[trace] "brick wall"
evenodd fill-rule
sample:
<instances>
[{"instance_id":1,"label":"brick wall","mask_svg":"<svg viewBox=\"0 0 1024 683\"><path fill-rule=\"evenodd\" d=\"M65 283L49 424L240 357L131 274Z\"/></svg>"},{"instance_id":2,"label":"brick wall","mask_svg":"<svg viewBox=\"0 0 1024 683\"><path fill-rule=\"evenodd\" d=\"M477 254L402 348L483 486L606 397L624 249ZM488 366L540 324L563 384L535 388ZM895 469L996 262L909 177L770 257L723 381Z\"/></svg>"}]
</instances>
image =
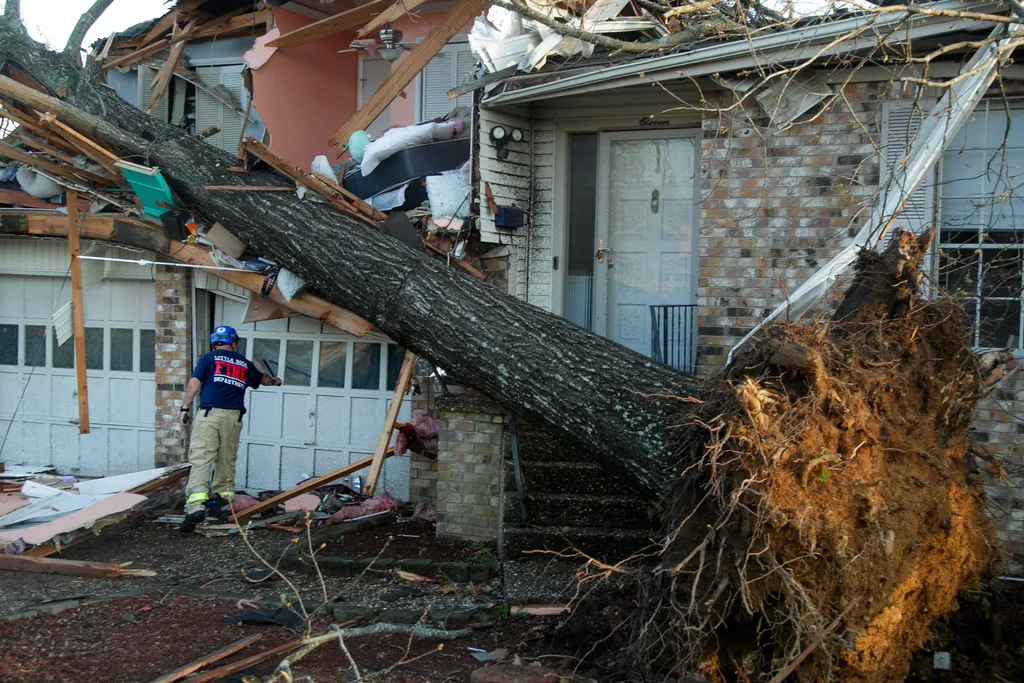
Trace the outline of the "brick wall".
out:
<instances>
[{"instance_id":1,"label":"brick wall","mask_svg":"<svg viewBox=\"0 0 1024 683\"><path fill-rule=\"evenodd\" d=\"M477 541L497 541L500 512L500 482L505 415L504 409L480 397L468 395L440 397L435 403L439 424L439 437L436 486L437 535Z\"/></svg>"},{"instance_id":2,"label":"brick wall","mask_svg":"<svg viewBox=\"0 0 1024 683\"><path fill-rule=\"evenodd\" d=\"M191 375L191 315L191 273L186 269L162 266L156 266L155 275L156 299L155 327L156 333L156 350L155 373L156 389L155 460L157 465L187 461L187 434L179 425L180 409L187 381Z\"/></svg>"},{"instance_id":3,"label":"brick wall","mask_svg":"<svg viewBox=\"0 0 1024 683\"><path fill-rule=\"evenodd\" d=\"M846 244L857 231L878 189L879 165L875 154L881 119L880 86L876 84L848 85L830 107L807 114L785 131L774 130L752 99L745 106L721 115L709 115L702 123L701 211L698 274L698 367L701 374L711 374L723 367L728 350L780 302ZM720 96L716 104L724 107L732 103Z\"/></svg>"}]
</instances>

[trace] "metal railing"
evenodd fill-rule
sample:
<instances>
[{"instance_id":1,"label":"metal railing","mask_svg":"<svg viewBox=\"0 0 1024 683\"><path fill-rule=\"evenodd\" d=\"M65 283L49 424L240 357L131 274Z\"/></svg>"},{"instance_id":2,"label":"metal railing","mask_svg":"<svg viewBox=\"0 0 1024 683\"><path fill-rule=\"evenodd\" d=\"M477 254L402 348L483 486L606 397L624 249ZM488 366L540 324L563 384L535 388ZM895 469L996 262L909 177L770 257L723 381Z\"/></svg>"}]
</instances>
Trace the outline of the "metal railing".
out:
<instances>
[{"instance_id":1,"label":"metal railing","mask_svg":"<svg viewBox=\"0 0 1024 683\"><path fill-rule=\"evenodd\" d=\"M697 304L688 305L651 305L651 357L658 362L666 364L688 373L694 373L696 369L696 340Z\"/></svg>"}]
</instances>

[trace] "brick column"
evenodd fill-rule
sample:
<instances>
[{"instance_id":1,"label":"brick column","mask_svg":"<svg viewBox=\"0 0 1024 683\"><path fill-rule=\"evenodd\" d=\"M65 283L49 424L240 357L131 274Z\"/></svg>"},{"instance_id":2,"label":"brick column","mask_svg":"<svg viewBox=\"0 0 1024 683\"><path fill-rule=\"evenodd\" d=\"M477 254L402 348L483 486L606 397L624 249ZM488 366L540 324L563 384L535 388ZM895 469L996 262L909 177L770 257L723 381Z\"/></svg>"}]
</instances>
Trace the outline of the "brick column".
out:
<instances>
[{"instance_id":1,"label":"brick column","mask_svg":"<svg viewBox=\"0 0 1024 683\"><path fill-rule=\"evenodd\" d=\"M500 512L500 486L505 416L505 409L481 397L469 395L440 397L435 404L438 415L439 433L436 492L437 496L437 535L475 541L497 541Z\"/></svg>"},{"instance_id":2,"label":"brick column","mask_svg":"<svg viewBox=\"0 0 1024 683\"><path fill-rule=\"evenodd\" d=\"M179 424L179 410L192 365L191 351L192 331L191 273L186 269L156 265L155 278L156 290L155 337L156 349L155 372L156 389L155 412L155 461L157 466L187 461L187 435Z\"/></svg>"}]
</instances>

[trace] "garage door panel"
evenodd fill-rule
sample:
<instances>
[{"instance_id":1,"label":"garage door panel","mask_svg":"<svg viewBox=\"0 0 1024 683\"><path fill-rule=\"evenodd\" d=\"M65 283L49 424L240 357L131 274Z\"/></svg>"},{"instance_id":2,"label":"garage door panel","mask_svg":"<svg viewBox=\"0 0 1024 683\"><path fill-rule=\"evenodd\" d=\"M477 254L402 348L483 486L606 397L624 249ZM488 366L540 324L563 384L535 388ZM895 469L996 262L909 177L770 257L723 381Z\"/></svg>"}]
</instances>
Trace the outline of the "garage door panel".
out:
<instances>
[{"instance_id":1,"label":"garage door panel","mask_svg":"<svg viewBox=\"0 0 1024 683\"><path fill-rule=\"evenodd\" d=\"M384 399L380 398L352 397L351 424L351 433L350 444L371 448L371 453L380 435L384 417L386 412Z\"/></svg>"},{"instance_id":2,"label":"garage door panel","mask_svg":"<svg viewBox=\"0 0 1024 683\"><path fill-rule=\"evenodd\" d=\"M49 424L44 422L30 421L22 421L21 426L21 440L20 457L15 458L15 462L33 465L50 465L52 460L50 444Z\"/></svg>"},{"instance_id":3,"label":"garage door panel","mask_svg":"<svg viewBox=\"0 0 1024 683\"><path fill-rule=\"evenodd\" d=\"M52 424L50 428L50 442L52 446L52 464L60 472L76 472L81 470L80 455L79 430L77 426L69 424L64 425Z\"/></svg>"},{"instance_id":4,"label":"garage door panel","mask_svg":"<svg viewBox=\"0 0 1024 683\"><path fill-rule=\"evenodd\" d=\"M246 311L246 305L237 301L218 296L216 300L217 308L215 319L215 325L219 325L226 324L241 329L253 329L253 325L243 323Z\"/></svg>"},{"instance_id":5,"label":"garage door panel","mask_svg":"<svg viewBox=\"0 0 1024 683\"><path fill-rule=\"evenodd\" d=\"M278 490L280 479L280 460L279 447L274 445L250 443L248 447L247 477L246 488L256 492L263 490Z\"/></svg>"},{"instance_id":6,"label":"garage door panel","mask_svg":"<svg viewBox=\"0 0 1024 683\"><path fill-rule=\"evenodd\" d=\"M51 385L51 376L44 373L33 373L28 380L28 386L25 391L19 412L22 416L35 418L47 416L49 412Z\"/></svg>"},{"instance_id":7,"label":"garage door panel","mask_svg":"<svg viewBox=\"0 0 1024 683\"><path fill-rule=\"evenodd\" d=\"M138 321L141 323L155 323L156 301L156 295L155 284L151 282L144 282L136 284L136 289L138 293Z\"/></svg>"},{"instance_id":8,"label":"garage door panel","mask_svg":"<svg viewBox=\"0 0 1024 683\"><path fill-rule=\"evenodd\" d=\"M282 395L283 406L282 439L286 441L297 442L303 444L312 443L313 428L311 424L310 395L289 392Z\"/></svg>"},{"instance_id":9,"label":"garage door panel","mask_svg":"<svg viewBox=\"0 0 1024 683\"><path fill-rule=\"evenodd\" d=\"M350 397L326 396L322 395L317 397L316 420L316 443L321 446L332 447L348 446L350 435L349 425Z\"/></svg>"},{"instance_id":10,"label":"garage door panel","mask_svg":"<svg viewBox=\"0 0 1024 683\"><path fill-rule=\"evenodd\" d=\"M322 326L320 322L314 319L303 316L295 316L287 319L288 331L294 333L300 333L317 334L321 332Z\"/></svg>"},{"instance_id":11,"label":"garage door panel","mask_svg":"<svg viewBox=\"0 0 1024 683\"><path fill-rule=\"evenodd\" d=\"M246 420L249 438L254 440L265 439L279 439L281 435L282 407L282 396L279 391L259 391L249 392L249 406Z\"/></svg>"},{"instance_id":12,"label":"garage door panel","mask_svg":"<svg viewBox=\"0 0 1024 683\"><path fill-rule=\"evenodd\" d=\"M320 476L344 467L348 465L350 461L347 451L320 449L315 449L314 471L314 476Z\"/></svg>"},{"instance_id":13,"label":"garage door panel","mask_svg":"<svg viewBox=\"0 0 1024 683\"><path fill-rule=\"evenodd\" d=\"M58 375L53 375L51 381L50 409L52 417L65 420L78 419L78 403L75 395L77 384L74 376ZM90 414L92 407L92 396L90 396ZM90 390L93 384L99 384L99 382L90 383Z\"/></svg>"},{"instance_id":14,"label":"garage door panel","mask_svg":"<svg viewBox=\"0 0 1024 683\"><path fill-rule=\"evenodd\" d=\"M49 319L54 306L54 286L55 278L45 278L27 277L22 279L24 287L22 310L18 317L28 320L36 321L41 320L45 321Z\"/></svg>"},{"instance_id":15,"label":"garage door panel","mask_svg":"<svg viewBox=\"0 0 1024 683\"><path fill-rule=\"evenodd\" d=\"M107 378L99 377L88 377L88 384L90 420L101 422L119 421L112 417L110 407L110 399L111 391L110 382ZM143 417L138 421L144 423L153 420L154 402L149 402L146 413L142 413L141 407L132 412L128 413L126 418L120 421L132 421L137 410ZM77 404L77 399L73 397L74 405L74 418L78 417ZM73 381L72 388L72 394L77 386ZM154 398L155 396L155 383L154 388Z\"/></svg>"},{"instance_id":16,"label":"garage door panel","mask_svg":"<svg viewBox=\"0 0 1024 683\"><path fill-rule=\"evenodd\" d=\"M125 281L110 281L107 292L109 319L114 322L131 322L137 320L140 316L140 302L138 294L139 287L137 283Z\"/></svg>"},{"instance_id":17,"label":"garage door panel","mask_svg":"<svg viewBox=\"0 0 1024 683\"><path fill-rule=\"evenodd\" d=\"M89 434L82 435L78 434L78 444L81 455L79 462L80 474L84 476L98 477L107 475L107 455L108 441L107 430L106 426L92 425ZM74 428L76 435L78 428Z\"/></svg>"},{"instance_id":18,"label":"garage door panel","mask_svg":"<svg viewBox=\"0 0 1024 683\"><path fill-rule=\"evenodd\" d=\"M17 409L23 387L23 374L19 371L0 371L0 403L0 415L13 416L14 411Z\"/></svg>"},{"instance_id":19,"label":"garage door panel","mask_svg":"<svg viewBox=\"0 0 1024 683\"><path fill-rule=\"evenodd\" d=\"M288 319L279 319L277 320L256 322L254 327L256 332L287 332L288 328ZM242 315L239 319L244 319L244 309Z\"/></svg>"},{"instance_id":20,"label":"garage door panel","mask_svg":"<svg viewBox=\"0 0 1024 683\"><path fill-rule=\"evenodd\" d=\"M14 454L22 455L20 446L21 434L20 423L14 423L9 419L7 420L0 420L0 435L6 435L6 440L0 439L0 445L2 445L2 450L0 450L0 460L7 462L17 462L14 458Z\"/></svg>"},{"instance_id":21,"label":"garage door panel","mask_svg":"<svg viewBox=\"0 0 1024 683\"><path fill-rule=\"evenodd\" d=\"M24 278L9 276L0 276L0 317L16 319L24 318L25 302Z\"/></svg>"},{"instance_id":22,"label":"garage door panel","mask_svg":"<svg viewBox=\"0 0 1024 683\"><path fill-rule=\"evenodd\" d=\"M122 474L134 472L138 462L138 435L136 431L129 429L107 428L107 450L108 454L107 465L107 471L113 474Z\"/></svg>"},{"instance_id":23,"label":"garage door panel","mask_svg":"<svg viewBox=\"0 0 1024 683\"><path fill-rule=\"evenodd\" d=\"M138 450L137 471L156 468L154 447L155 441L155 431L142 429L137 431L138 445Z\"/></svg>"},{"instance_id":24,"label":"garage door panel","mask_svg":"<svg viewBox=\"0 0 1024 683\"><path fill-rule=\"evenodd\" d=\"M133 379L112 378L106 381L109 382L109 421L116 424L133 422L138 410L138 405L140 400L139 383ZM91 395L89 404L93 403Z\"/></svg>"},{"instance_id":25,"label":"garage door panel","mask_svg":"<svg viewBox=\"0 0 1024 683\"><path fill-rule=\"evenodd\" d=\"M314 453L310 448L285 447L281 448L281 482L280 487L284 489L292 488L301 481L312 476L314 472Z\"/></svg>"},{"instance_id":26,"label":"garage door panel","mask_svg":"<svg viewBox=\"0 0 1024 683\"><path fill-rule=\"evenodd\" d=\"M385 460L382 481L383 487L392 495L404 500L408 500L409 494L410 460L408 456L394 456Z\"/></svg>"},{"instance_id":27,"label":"garage door panel","mask_svg":"<svg viewBox=\"0 0 1024 683\"><path fill-rule=\"evenodd\" d=\"M111 294L105 287L87 286L83 288L83 306L86 324L107 322L111 315ZM60 295L62 299L69 295L65 287L65 292ZM134 301L131 309L134 313L135 306Z\"/></svg>"}]
</instances>

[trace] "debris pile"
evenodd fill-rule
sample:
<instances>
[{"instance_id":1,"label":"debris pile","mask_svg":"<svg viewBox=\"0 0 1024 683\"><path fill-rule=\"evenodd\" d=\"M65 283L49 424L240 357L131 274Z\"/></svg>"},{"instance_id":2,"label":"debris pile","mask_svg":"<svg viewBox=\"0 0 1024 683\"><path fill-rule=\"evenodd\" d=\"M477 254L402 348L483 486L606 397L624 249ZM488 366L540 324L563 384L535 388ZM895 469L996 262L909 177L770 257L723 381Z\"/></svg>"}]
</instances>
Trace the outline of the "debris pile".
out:
<instances>
[{"instance_id":1,"label":"debris pile","mask_svg":"<svg viewBox=\"0 0 1024 683\"><path fill-rule=\"evenodd\" d=\"M904 233L884 255L864 254L846 302L860 301L856 314L820 325L784 324L768 328L763 338L739 356L723 377L709 385L681 440L685 469L677 480L668 511L668 542L657 578L647 588L653 606L644 619L643 647L662 664L719 680L750 680L799 666L798 680L895 681L905 678L912 653L923 645L935 620L957 608L956 593L976 587L1000 556L967 436L975 403L985 392L986 364L970 349L963 314L949 301L925 304L916 298L917 240ZM871 297L891 295L899 305L880 317ZM888 263L901 278L879 276Z\"/></svg>"}]
</instances>

